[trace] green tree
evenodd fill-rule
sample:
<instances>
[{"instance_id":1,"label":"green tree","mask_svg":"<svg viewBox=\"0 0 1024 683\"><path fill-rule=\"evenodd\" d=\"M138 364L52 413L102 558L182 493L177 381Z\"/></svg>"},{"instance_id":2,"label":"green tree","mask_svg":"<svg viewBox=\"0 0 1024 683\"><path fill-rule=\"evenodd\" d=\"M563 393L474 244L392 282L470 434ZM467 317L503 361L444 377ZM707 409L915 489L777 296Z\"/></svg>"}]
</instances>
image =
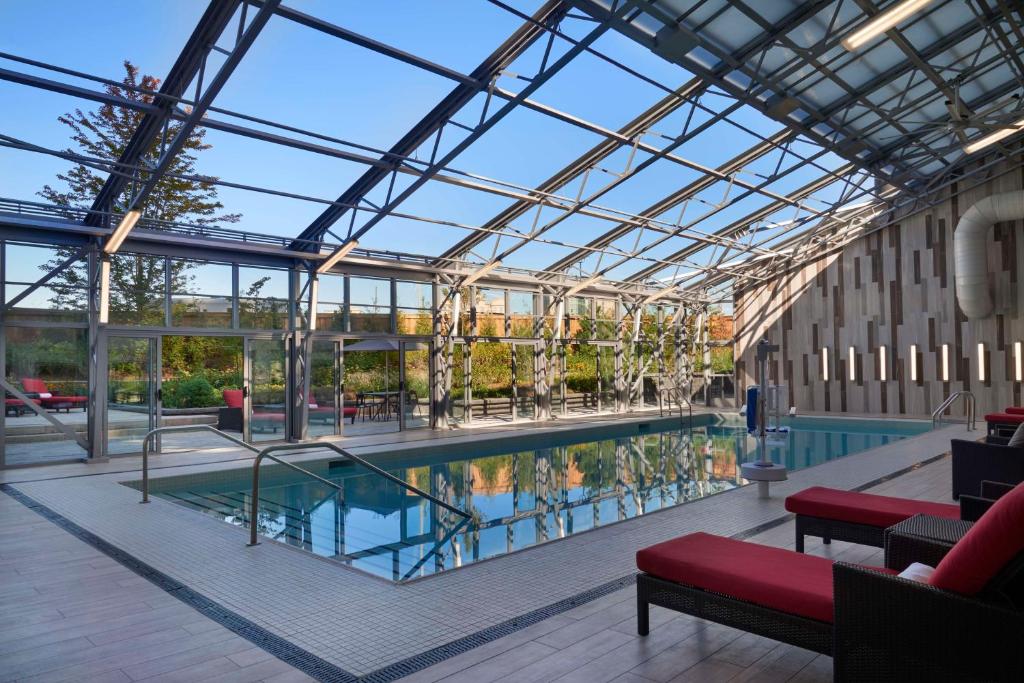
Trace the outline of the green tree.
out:
<instances>
[{"instance_id":1,"label":"green tree","mask_svg":"<svg viewBox=\"0 0 1024 683\"><path fill-rule=\"evenodd\" d=\"M204 141L206 129L195 128L145 203L144 217L160 221L185 222L201 226L239 221L241 214L225 214L214 184L181 177L197 175L197 156L211 146ZM111 262L110 310L112 323L163 324L163 293L169 280L172 291L182 291L190 283L189 262L173 259L168 274L164 258L128 254L115 257ZM88 113L78 108L57 118L70 129L72 145L67 152L109 161L118 160L145 114L135 109L105 104ZM38 194L54 205L88 209L104 184L107 174L80 163L57 175L63 190L47 184ZM152 104L160 82L156 77L141 74L138 68L126 59L124 63L125 75L120 85L109 84L104 88L109 95L141 103ZM84 266L66 269L52 281L51 303L60 308L82 308L85 302L88 282ZM158 138L143 155L140 167L156 165L162 146ZM73 253L71 249L60 249L54 259L40 267L47 273ZM121 194L115 198L115 206L123 206L131 199L132 183L127 183ZM168 140L181 129L181 122L171 122L167 129Z\"/></svg>"}]
</instances>

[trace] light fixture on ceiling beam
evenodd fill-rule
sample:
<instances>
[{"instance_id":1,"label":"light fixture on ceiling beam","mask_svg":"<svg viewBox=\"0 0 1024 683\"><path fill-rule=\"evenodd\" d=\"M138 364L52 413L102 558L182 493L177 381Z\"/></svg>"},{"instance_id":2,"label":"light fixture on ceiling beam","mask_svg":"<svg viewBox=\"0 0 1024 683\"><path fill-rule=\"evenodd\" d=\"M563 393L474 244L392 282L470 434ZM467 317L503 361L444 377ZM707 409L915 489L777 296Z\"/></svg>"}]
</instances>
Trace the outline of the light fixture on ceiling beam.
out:
<instances>
[{"instance_id":1,"label":"light fixture on ceiling beam","mask_svg":"<svg viewBox=\"0 0 1024 683\"><path fill-rule=\"evenodd\" d=\"M462 282L462 286L468 286L474 283L494 270L502 265L501 260L496 260L482 266L476 271L466 277Z\"/></svg>"},{"instance_id":2,"label":"light fixture on ceiling beam","mask_svg":"<svg viewBox=\"0 0 1024 683\"><path fill-rule=\"evenodd\" d=\"M326 273L343 258L349 254L354 249L358 246L358 240L352 240L342 245L330 255L317 267L316 271L319 275Z\"/></svg>"},{"instance_id":3,"label":"light fixture on ceiling beam","mask_svg":"<svg viewBox=\"0 0 1024 683\"><path fill-rule=\"evenodd\" d=\"M841 41L843 47L849 51L855 51L930 4L934 0L905 0L876 15Z\"/></svg>"},{"instance_id":4,"label":"light fixture on ceiling beam","mask_svg":"<svg viewBox=\"0 0 1024 683\"><path fill-rule=\"evenodd\" d=\"M1019 131L1024 130L1024 117L1006 127L1000 129L964 146L963 151L967 154L972 154L1001 140Z\"/></svg>"},{"instance_id":5,"label":"light fixture on ceiling beam","mask_svg":"<svg viewBox=\"0 0 1024 683\"><path fill-rule=\"evenodd\" d=\"M565 292L564 297L565 298L571 297L586 288L596 284L603 280L603 276L597 275L573 285L570 289Z\"/></svg>"},{"instance_id":6,"label":"light fixture on ceiling beam","mask_svg":"<svg viewBox=\"0 0 1024 683\"><path fill-rule=\"evenodd\" d=\"M134 227L141 217L141 210L135 209L129 211L124 214L120 222L109 237L103 247L103 251L107 254L113 254L117 252L129 233Z\"/></svg>"}]
</instances>

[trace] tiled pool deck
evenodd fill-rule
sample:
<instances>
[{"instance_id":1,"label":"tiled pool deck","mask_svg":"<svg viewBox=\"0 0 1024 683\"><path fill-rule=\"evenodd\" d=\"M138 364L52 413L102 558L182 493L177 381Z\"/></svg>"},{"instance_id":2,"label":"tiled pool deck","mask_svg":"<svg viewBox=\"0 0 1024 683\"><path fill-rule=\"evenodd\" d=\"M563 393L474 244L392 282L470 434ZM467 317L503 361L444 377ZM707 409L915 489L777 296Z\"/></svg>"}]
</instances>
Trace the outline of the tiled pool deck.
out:
<instances>
[{"instance_id":1,"label":"tiled pool deck","mask_svg":"<svg viewBox=\"0 0 1024 683\"><path fill-rule=\"evenodd\" d=\"M601 586L612 596L615 583L633 574L633 554L638 548L697 529L727 535L743 534L786 517L781 501L786 494L814 484L853 489L880 480L948 451L949 438L981 436L957 425L791 474L790 480L774 487L772 500L758 500L754 486L736 490L405 585L393 585L280 544L268 543L248 549L244 531L162 500L139 506L139 493L118 483L137 476L104 469L132 467L128 460L93 465L59 466L89 468L92 475L30 481L25 470L0 473L20 492L189 589L350 674L380 680L390 679L400 670L394 666L412 656L456 641L472 645L500 634L509 620L533 612L539 617L550 606ZM184 454L167 457L182 465L163 470L175 474L239 467L239 460L191 465L199 456ZM352 450L361 455L394 450L395 444L365 444ZM567 617L555 616L530 628L558 628ZM546 645L534 655L551 655L552 645ZM933 466L948 469L948 459ZM456 438L480 439L480 433ZM224 452L219 460L237 457ZM447 649L437 659L452 654Z\"/></svg>"}]
</instances>

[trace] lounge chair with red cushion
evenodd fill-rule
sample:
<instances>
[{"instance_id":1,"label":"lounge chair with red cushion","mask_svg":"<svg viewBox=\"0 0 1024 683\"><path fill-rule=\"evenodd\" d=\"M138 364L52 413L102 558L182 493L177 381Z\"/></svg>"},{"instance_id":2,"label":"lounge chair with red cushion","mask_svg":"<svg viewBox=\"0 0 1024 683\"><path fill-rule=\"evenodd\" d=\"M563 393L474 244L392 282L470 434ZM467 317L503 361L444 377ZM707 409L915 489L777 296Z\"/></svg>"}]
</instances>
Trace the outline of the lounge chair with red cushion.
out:
<instances>
[{"instance_id":1,"label":"lounge chair with red cushion","mask_svg":"<svg viewBox=\"0 0 1024 683\"><path fill-rule=\"evenodd\" d=\"M786 510L796 514L796 552L804 552L804 536L809 535L823 538L826 544L833 539L878 547L884 547L884 530L919 513L960 520L960 509L958 505L891 497L822 487L812 487L787 497L785 501Z\"/></svg>"},{"instance_id":2,"label":"lounge chair with red cushion","mask_svg":"<svg viewBox=\"0 0 1024 683\"><path fill-rule=\"evenodd\" d=\"M16 398L5 398L5 414L12 416L19 417L30 411L26 403L20 399ZM41 399L30 399L36 406L41 405Z\"/></svg>"},{"instance_id":3,"label":"lounge chair with red cushion","mask_svg":"<svg viewBox=\"0 0 1024 683\"><path fill-rule=\"evenodd\" d=\"M1003 411L1005 414L1016 415L1024 415L1024 407L1019 407L1013 406L1015 407L1008 407Z\"/></svg>"},{"instance_id":4,"label":"lounge chair with red cushion","mask_svg":"<svg viewBox=\"0 0 1024 683\"><path fill-rule=\"evenodd\" d=\"M21 378L22 387L27 394L32 394L31 398L38 398L44 408L58 411L64 409L67 413L72 408L80 408L87 411L88 398L84 396L66 395L61 395L50 392L45 382L38 378Z\"/></svg>"},{"instance_id":5,"label":"lounge chair with red cushion","mask_svg":"<svg viewBox=\"0 0 1024 683\"><path fill-rule=\"evenodd\" d=\"M1004 436L1011 436L1020 424L1024 423L1024 414L1003 412L986 414L984 418L987 424L989 435Z\"/></svg>"},{"instance_id":6,"label":"lounge chair with red cushion","mask_svg":"<svg viewBox=\"0 0 1024 683\"><path fill-rule=\"evenodd\" d=\"M833 562L823 558L702 533L691 534L638 551L636 562L641 572L637 578L638 632L642 637L649 633L649 605L655 604L832 656L835 681L897 681L1024 680L1024 659L1019 652L1024 632L1024 485L1019 485L996 502L940 562L926 583L901 578L892 570Z\"/></svg>"}]
</instances>

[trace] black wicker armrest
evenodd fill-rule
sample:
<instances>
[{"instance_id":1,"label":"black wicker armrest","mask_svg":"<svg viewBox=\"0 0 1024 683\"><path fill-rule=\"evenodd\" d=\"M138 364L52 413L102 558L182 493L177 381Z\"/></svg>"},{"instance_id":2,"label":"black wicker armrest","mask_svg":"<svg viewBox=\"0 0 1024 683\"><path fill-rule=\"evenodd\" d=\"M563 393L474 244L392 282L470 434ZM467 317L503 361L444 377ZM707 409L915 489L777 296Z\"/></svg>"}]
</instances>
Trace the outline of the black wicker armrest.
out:
<instances>
[{"instance_id":1,"label":"black wicker armrest","mask_svg":"<svg viewBox=\"0 0 1024 683\"><path fill-rule=\"evenodd\" d=\"M986 480L981 481L980 497L995 501L1015 488L1014 484Z\"/></svg>"},{"instance_id":2,"label":"black wicker armrest","mask_svg":"<svg viewBox=\"0 0 1024 683\"><path fill-rule=\"evenodd\" d=\"M962 493L959 499L960 511L960 519L973 522L978 520L996 501L992 499L978 496L973 496Z\"/></svg>"},{"instance_id":3,"label":"black wicker armrest","mask_svg":"<svg viewBox=\"0 0 1024 683\"><path fill-rule=\"evenodd\" d=\"M1008 445L1011 437L1005 436L989 435L985 437L984 443L994 445Z\"/></svg>"},{"instance_id":4,"label":"black wicker armrest","mask_svg":"<svg viewBox=\"0 0 1024 683\"><path fill-rule=\"evenodd\" d=\"M833 567L835 612L834 671L836 681L1017 681L1024 680L1024 660L1019 645L1024 641L1024 614L975 598L963 596L860 566L837 563Z\"/></svg>"}]
</instances>

